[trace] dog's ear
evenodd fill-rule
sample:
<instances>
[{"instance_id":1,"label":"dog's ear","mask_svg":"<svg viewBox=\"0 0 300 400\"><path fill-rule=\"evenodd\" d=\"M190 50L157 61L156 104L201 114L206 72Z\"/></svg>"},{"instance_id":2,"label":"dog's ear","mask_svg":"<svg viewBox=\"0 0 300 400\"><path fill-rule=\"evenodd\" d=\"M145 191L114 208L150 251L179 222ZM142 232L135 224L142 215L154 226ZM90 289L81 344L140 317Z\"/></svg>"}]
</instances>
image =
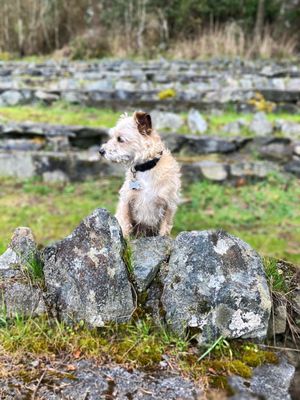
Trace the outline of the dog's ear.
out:
<instances>
[{"instance_id":1,"label":"dog's ear","mask_svg":"<svg viewBox=\"0 0 300 400\"><path fill-rule=\"evenodd\" d=\"M140 111L138 111L134 113L134 118L137 124L137 127L140 133L144 135L150 135L152 131L152 123L150 114Z\"/></svg>"}]
</instances>

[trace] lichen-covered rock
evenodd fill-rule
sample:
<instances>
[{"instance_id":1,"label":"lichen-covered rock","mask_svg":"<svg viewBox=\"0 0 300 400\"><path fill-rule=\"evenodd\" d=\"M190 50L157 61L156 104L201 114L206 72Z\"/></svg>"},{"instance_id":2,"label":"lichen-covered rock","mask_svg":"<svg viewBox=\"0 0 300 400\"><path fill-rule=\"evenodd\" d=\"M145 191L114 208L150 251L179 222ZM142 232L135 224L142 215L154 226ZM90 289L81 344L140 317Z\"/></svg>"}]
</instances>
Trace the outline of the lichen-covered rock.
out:
<instances>
[{"instance_id":1,"label":"lichen-covered rock","mask_svg":"<svg viewBox=\"0 0 300 400\"><path fill-rule=\"evenodd\" d=\"M147 237L134 240L130 243L132 253L131 258L133 270L133 274L138 290L142 292L147 289L155 277L161 264L166 261L170 253L173 240L168 237L157 236L155 237Z\"/></svg>"},{"instance_id":2,"label":"lichen-covered rock","mask_svg":"<svg viewBox=\"0 0 300 400\"><path fill-rule=\"evenodd\" d=\"M11 317L12 316L20 315L25 316L36 316L41 315L46 312L45 302L44 302L42 290L38 287L34 287L27 283L17 282L12 282L5 287L5 293L4 298L6 315Z\"/></svg>"},{"instance_id":3,"label":"lichen-covered rock","mask_svg":"<svg viewBox=\"0 0 300 400\"><path fill-rule=\"evenodd\" d=\"M1 303L4 307L7 316L11 317L16 315L31 316L42 315L46 310L41 285L37 283L31 273L31 265L34 263L40 263L39 253L32 233L30 229L26 227L20 227L15 230L8 248L5 253L0 256L0 293Z\"/></svg>"},{"instance_id":4,"label":"lichen-covered rock","mask_svg":"<svg viewBox=\"0 0 300 400\"><path fill-rule=\"evenodd\" d=\"M230 338L255 338L262 339L266 336L271 307L271 300L261 259L257 253L247 244L241 240L223 231L193 231L180 233L174 243L169 262L169 271L164 281L162 304L166 314L166 321L171 328L180 335L185 335L188 330L198 333L198 342L211 342L221 335Z\"/></svg>"},{"instance_id":5,"label":"lichen-covered rock","mask_svg":"<svg viewBox=\"0 0 300 400\"><path fill-rule=\"evenodd\" d=\"M247 394L270 400L290 400L291 398L289 390L295 371L295 367L290 364L284 359L282 359L279 365L267 364L257 367L253 371L253 375L251 379L246 379L236 376L229 377L229 383L233 390L238 393L236 395L248 393Z\"/></svg>"},{"instance_id":6,"label":"lichen-covered rock","mask_svg":"<svg viewBox=\"0 0 300 400\"><path fill-rule=\"evenodd\" d=\"M64 379L65 383L68 383L61 393L64 398L72 399L84 397L88 392L91 399L110 398L118 399L147 400L175 400L179 399L184 400L197 400L204 392L192 382L175 375L171 375L167 373L151 374L136 370L129 372L125 369L119 366L107 367L95 367L90 362L82 361L77 364L78 372L75 373L76 380L72 380Z\"/></svg>"},{"instance_id":7,"label":"lichen-covered rock","mask_svg":"<svg viewBox=\"0 0 300 400\"><path fill-rule=\"evenodd\" d=\"M126 267L122 259L124 248L121 229L116 219L103 209L96 209L92 214L85 218L75 230L67 237L44 250L44 258L45 264L44 269L48 300L50 304L60 318L67 320L84 320L90 325L96 327L102 326L109 321L123 322L129 320L134 308L130 284L128 280Z\"/></svg>"}]
</instances>

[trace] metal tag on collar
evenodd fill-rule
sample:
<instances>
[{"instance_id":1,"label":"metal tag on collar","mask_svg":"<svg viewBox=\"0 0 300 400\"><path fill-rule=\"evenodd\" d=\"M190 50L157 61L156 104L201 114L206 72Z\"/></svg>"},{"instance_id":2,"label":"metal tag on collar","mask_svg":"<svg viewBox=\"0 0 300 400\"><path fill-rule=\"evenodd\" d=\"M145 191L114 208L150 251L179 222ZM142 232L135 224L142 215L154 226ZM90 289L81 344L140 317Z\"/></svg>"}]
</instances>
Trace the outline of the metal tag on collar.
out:
<instances>
[{"instance_id":1,"label":"metal tag on collar","mask_svg":"<svg viewBox=\"0 0 300 400\"><path fill-rule=\"evenodd\" d=\"M136 180L131 180L129 183L129 188L133 190L140 190L141 188L141 184Z\"/></svg>"}]
</instances>

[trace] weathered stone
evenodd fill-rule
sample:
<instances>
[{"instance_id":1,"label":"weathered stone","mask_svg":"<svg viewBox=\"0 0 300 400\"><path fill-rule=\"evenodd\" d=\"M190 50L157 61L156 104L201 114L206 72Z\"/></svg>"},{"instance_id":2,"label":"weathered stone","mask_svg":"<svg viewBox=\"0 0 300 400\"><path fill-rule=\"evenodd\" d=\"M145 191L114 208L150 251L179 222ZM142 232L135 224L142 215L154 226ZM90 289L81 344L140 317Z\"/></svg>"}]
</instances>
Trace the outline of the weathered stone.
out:
<instances>
[{"instance_id":1,"label":"weathered stone","mask_svg":"<svg viewBox=\"0 0 300 400\"><path fill-rule=\"evenodd\" d=\"M191 155L198 154L222 153L226 154L237 150L240 145L237 141L233 140L229 140L223 139L216 137L205 136L187 135L183 136L182 134L184 140L182 142L181 147L179 151Z\"/></svg>"},{"instance_id":2,"label":"weathered stone","mask_svg":"<svg viewBox=\"0 0 300 400\"><path fill-rule=\"evenodd\" d=\"M267 118L265 113L261 112L257 112L254 116L252 121L249 126L249 130L255 134L257 136L263 136L272 134L273 130L273 126L271 122L269 122Z\"/></svg>"},{"instance_id":3,"label":"weathered stone","mask_svg":"<svg viewBox=\"0 0 300 400\"><path fill-rule=\"evenodd\" d=\"M264 178L273 172L278 170L278 167L273 163L262 161L251 162L245 161L247 162L233 163L230 167L230 175L234 178L238 177L257 178Z\"/></svg>"},{"instance_id":4,"label":"weathered stone","mask_svg":"<svg viewBox=\"0 0 300 400\"><path fill-rule=\"evenodd\" d=\"M289 393L289 389L296 369L284 359L282 359L279 365L265 364L254 369L252 377L250 380L235 376L229 377L228 380L230 385L234 391L241 394L246 393L252 394L270 400L290 400L291 398Z\"/></svg>"},{"instance_id":5,"label":"weathered stone","mask_svg":"<svg viewBox=\"0 0 300 400\"><path fill-rule=\"evenodd\" d=\"M68 237L44 250L44 256L45 262L44 271L49 303L62 319L84 320L90 325L96 327L102 326L109 321L123 322L129 320L134 308L130 284L128 280L126 268L122 258L124 250L124 244L120 227L116 219L103 209L96 209L93 213L83 220L80 224Z\"/></svg>"},{"instance_id":6,"label":"weathered stone","mask_svg":"<svg viewBox=\"0 0 300 400\"><path fill-rule=\"evenodd\" d=\"M169 271L165 280L162 298L162 304L166 314L166 320L169 326L180 335L185 335L188 329L198 333L198 341L203 342L212 342L221 335L230 338L244 337L262 339L266 336L271 307L271 301L261 258L249 245L237 238L222 231L194 231L181 233L175 240L169 263Z\"/></svg>"},{"instance_id":7,"label":"weathered stone","mask_svg":"<svg viewBox=\"0 0 300 400\"><path fill-rule=\"evenodd\" d=\"M238 120L231 122L223 126L222 131L225 133L234 135L238 135L240 134L242 129L246 127L247 127L247 123L243 120L242 119L238 119Z\"/></svg>"},{"instance_id":8,"label":"weathered stone","mask_svg":"<svg viewBox=\"0 0 300 400\"><path fill-rule=\"evenodd\" d=\"M274 335L281 334L285 333L287 324L287 308L286 299L284 302L283 298L279 304L277 304L273 303L272 311L270 321L269 319L269 324L268 335L272 338Z\"/></svg>"},{"instance_id":9,"label":"weathered stone","mask_svg":"<svg viewBox=\"0 0 300 400\"><path fill-rule=\"evenodd\" d=\"M59 170L56 170L52 171L44 172L42 176L44 182L50 183L57 182L61 182L66 183L64 182L69 182L69 178L63 171Z\"/></svg>"},{"instance_id":10,"label":"weathered stone","mask_svg":"<svg viewBox=\"0 0 300 400\"><path fill-rule=\"evenodd\" d=\"M297 176L298 177L300 177L300 160L293 160L289 162L284 166L284 169L285 171L293 174Z\"/></svg>"},{"instance_id":11,"label":"weathered stone","mask_svg":"<svg viewBox=\"0 0 300 400\"><path fill-rule=\"evenodd\" d=\"M43 294L42 290L38 287L33 287L30 283L12 282L6 286L4 290L4 295L2 299L4 301L6 314L7 316L12 317L17 315L26 316L30 316L32 317L44 314L46 312L46 308L45 303L43 298Z\"/></svg>"},{"instance_id":12,"label":"weathered stone","mask_svg":"<svg viewBox=\"0 0 300 400\"><path fill-rule=\"evenodd\" d=\"M21 93L18 91L12 90L8 90L1 94L1 99L4 103L5 104L10 106L14 106L21 103L23 101L23 97Z\"/></svg>"},{"instance_id":13,"label":"weathered stone","mask_svg":"<svg viewBox=\"0 0 300 400\"><path fill-rule=\"evenodd\" d=\"M285 136L287 136L293 138L300 138L300 124L292 121L280 120L281 119L277 120L275 125L276 129L280 131Z\"/></svg>"},{"instance_id":14,"label":"weathered stone","mask_svg":"<svg viewBox=\"0 0 300 400\"><path fill-rule=\"evenodd\" d=\"M204 178L214 181L222 181L226 180L228 176L227 169L226 165L222 163L219 163L211 161L203 161L198 163L202 174Z\"/></svg>"},{"instance_id":15,"label":"weathered stone","mask_svg":"<svg viewBox=\"0 0 300 400\"><path fill-rule=\"evenodd\" d=\"M208 130L208 125L206 121L198 111L194 109L191 109L188 114L187 120L189 129L190 129L193 134L196 133L204 133Z\"/></svg>"},{"instance_id":16,"label":"weathered stone","mask_svg":"<svg viewBox=\"0 0 300 400\"><path fill-rule=\"evenodd\" d=\"M0 166L1 176L6 176L20 178L24 179L29 178L36 176L36 167L32 155L28 152L11 152L13 153L6 152L4 153L0 152Z\"/></svg>"},{"instance_id":17,"label":"weathered stone","mask_svg":"<svg viewBox=\"0 0 300 400\"><path fill-rule=\"evenodd\" d=\"M131 241L130 245L132 253L131 255L131 259L133 271L133 275L139 291L143 291L147 289L155 277L162 263L168 259L172 245L172 239L168 237L156 236L158 237L151 237L138 239Z\"/></svg>"},{"instance_id":18,"label":"weathered stone","mask_svg":"<svg viewBox=\"0 0 300 400\"><path fill-rule=\"evenodd\" d=\"M33 316L39 315L45 313L46 309L43 297L43 292L40 286L35 284L30 275L30 266L34 263L41 263L39 253L32 233L30 229L25 227L21 227L16 229L6 252L0 256L0 287L1 291L0 295L2 303L5 306L6 314L11 317L16 315Z\"/></svg>"},{"instance_id":19,"label":"weathered stone","mask_svg":"<svg viewBox=\"0 0 300 400\"><path fill-rule=\"evenodd\" d=\"M167 112L157 111L155 110L151 112L151 116L153 125L157 130L170 130L175 131L181 128L183 124L183 120L180 115L171 112Z\"/></svg>"},{"instance_id":20,"label":"weathered stone","mask_svg":"<svg viewBox=\"0 0 300 400\"><path fill-rule=\"evenodd\" d=\"M36 98L47 103L51 103L55 101L59 100L59 95L49 92L39 90L39 91L36 92L35 95Z\"/></svg>"},{"instance_id":21,"label":"weathered stone","mask_svg":"<svg viewBox=\"0 0 300 400\"><path fill-rule=\"evenodd\" d=\"M70 378L70 373L66 374L67 378L62 376L60 383L56 377L57 386L47 384L47 379L41 381L37 394L40 398L47 400L59 400L63 399L70 400L76 399L80 400L86 398L93 400L108 399L123 400L127 399L138 400L201 400L204 390L201 384L196 384L192 381L181 377L175 374L162 371L154 372L145 372L137 369L129 370L121 366L114 365L106 366L98 366L95 362L82 360L82 361L71 363L74 367L73 378ZM1 382L1 392L7 400L12 400L21 395L23 399L32 394L19 375L11 376Z\"/></svg>"}]
</instances>

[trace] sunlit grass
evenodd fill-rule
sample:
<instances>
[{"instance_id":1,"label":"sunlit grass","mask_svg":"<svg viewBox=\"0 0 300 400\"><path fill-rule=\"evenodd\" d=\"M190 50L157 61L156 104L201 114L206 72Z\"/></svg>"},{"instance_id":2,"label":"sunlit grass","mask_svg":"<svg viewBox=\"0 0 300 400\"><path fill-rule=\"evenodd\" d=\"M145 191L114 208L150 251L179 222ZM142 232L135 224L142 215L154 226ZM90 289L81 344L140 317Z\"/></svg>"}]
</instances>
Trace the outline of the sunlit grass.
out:
<instances>
[{"instance_id":1,"label":"sunlit grass","mask_svg":"<svg viewBox=\"0 0 300 400\"><path fill-rule=\"evenodd\" d=\"M103 127L110 128L114 126L120 116L121 112L110 109L101 109L76 105L72 105L62 102L56 102L51 106L47 106L40 104L33 106L0 107L0 122L15 121L19 122L26 121L30 121L40 123L46 123L66 125L78 125L92 127ZM224 136L230 136L230 134L222 132L221 128L227 124L241 118L248 122L253 118L253 114L240 114L230 110L220 114L207 114L203 113L204 118L206 118L209 124L209 128L208 133L216 134ZM268 119L273 122L277 119L283 119L300 123L300 114L295 115L282 113L278 114L270 113L266 115ZM187 118L187 112L180 113L185 122L185 124L176 132L180 133L191 133L186 122ZM249 131L244 128L241 132L242 135L249 135ZM133 110L123 110L130 112ZM169 131L173 131L172 126Z\"/></svg>"}]
</instances>

